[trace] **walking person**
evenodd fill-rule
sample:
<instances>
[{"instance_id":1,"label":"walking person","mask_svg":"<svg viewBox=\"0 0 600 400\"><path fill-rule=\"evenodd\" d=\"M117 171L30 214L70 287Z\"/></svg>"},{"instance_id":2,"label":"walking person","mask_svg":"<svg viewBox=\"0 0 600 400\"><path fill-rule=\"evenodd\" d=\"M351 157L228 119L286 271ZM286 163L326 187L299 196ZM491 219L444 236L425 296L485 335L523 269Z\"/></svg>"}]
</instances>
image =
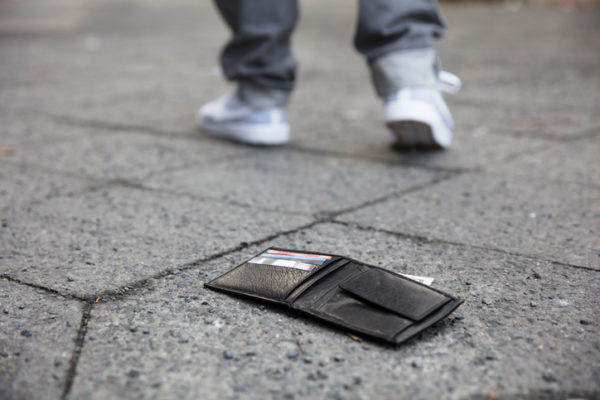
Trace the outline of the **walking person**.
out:
<instances>
[{"instance_id":1,"label":"walking person","mask_svg":"<svg viewBox=\"0 0 600 400\"><path fill-rule=\"evenodd\" d=\"M456 92L460 87L460 81L456 76L440 70L433 42L444 34L445 28L435 0L358 0L359 8L354 43L355 48L367 60L376 94L382 99L384 120L394 136L398 146L449 148L453 135L455 124L440 91ZM298 18L298 0L215 0L217 8L231 29L233 36L223 49L221 56L221 67L226 77L237 84L235 90L203 106L198 110L197 119L199 126L208 134L245 143L264 145L282 145L290 140L290 127L285 108L295 84L297 65L292 52L290 39Z\"/></svg>"}]
</instances>

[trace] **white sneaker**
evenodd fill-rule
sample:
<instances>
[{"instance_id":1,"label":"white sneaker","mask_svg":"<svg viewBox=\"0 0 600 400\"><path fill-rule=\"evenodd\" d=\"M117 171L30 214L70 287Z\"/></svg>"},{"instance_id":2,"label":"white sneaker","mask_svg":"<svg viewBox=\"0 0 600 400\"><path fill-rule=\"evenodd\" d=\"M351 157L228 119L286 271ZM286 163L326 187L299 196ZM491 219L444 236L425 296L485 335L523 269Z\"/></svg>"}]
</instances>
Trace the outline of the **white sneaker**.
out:
<instances>
[{"instance_id":1,"label":"white sneaker","mask_svg":"<svg viewBox=\"0 0 600 400\"><path fill-rule=\"evenodd\" d=\"M396 147L427 147L448 148L452 140L454 129L454 122L451 114L440 92L456 93L460 89L461 83L459 78L452 74L442 71L440 75L440 84L436 87L406 87L388 97L385 101L385 123L392 131L396 139Z\"/></svg>"},{"instance_id":2,"label":"white sneaker","mask_svg":"<svg viewBox=\"0 0 600 400\"><path fill-rule=\"evenodd\" d=\"M197 113L197 122L199 126L205 133L217 137L257 145L279 145L287 143L290 138L290 129L285 110L280 107L261 109L254 109L243 103L233 91L201 107Z\"/></svg>"}]
</instances>

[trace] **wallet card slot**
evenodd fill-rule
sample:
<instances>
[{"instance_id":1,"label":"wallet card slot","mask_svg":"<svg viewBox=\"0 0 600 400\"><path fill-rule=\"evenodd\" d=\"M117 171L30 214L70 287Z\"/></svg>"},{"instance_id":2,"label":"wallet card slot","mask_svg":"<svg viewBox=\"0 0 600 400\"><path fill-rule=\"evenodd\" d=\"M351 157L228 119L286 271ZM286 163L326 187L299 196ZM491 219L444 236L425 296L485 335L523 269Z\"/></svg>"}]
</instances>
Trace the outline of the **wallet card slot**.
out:
<instances>
[{"instance_id":1,"label":"wallet card slot","mask_svg":"<svg viewBox=\"0 0 600 400\"><path fill-rule=\"evenodd\" d=\"M396 274L376 268L372 268L365 272L340 284L342 289L367 302L414 321L421 320L451 300L451 298L428 287Z\"/></svg>"},{"instance_id":2,"label":"wallet card slot","mask_svg":"<svg viewBox=\"0 0 600 400\"><path fill-rule=\"evenodd\" d=\"M335 258L323 265L318 269L312 272L299 282L289 291L285 297L289 304L293 303L293 302L314 284L350 262L350 260L341 258Z\"/></svg>"},{"instance_id":3,"label":"wallet card slot","mask_svg":"<svg viewBox=\"0 0 600 400\"><path fill-rule=\"evenodd\" d=\"M210 286L222 289L228 289L234 291L269 299L280 301L284 300L288 292L307 277L311 272L299 269L285 267L265 264L255 264L246 262L237 267L229 272L210 282Z\"/></svg>"}]
</instances>

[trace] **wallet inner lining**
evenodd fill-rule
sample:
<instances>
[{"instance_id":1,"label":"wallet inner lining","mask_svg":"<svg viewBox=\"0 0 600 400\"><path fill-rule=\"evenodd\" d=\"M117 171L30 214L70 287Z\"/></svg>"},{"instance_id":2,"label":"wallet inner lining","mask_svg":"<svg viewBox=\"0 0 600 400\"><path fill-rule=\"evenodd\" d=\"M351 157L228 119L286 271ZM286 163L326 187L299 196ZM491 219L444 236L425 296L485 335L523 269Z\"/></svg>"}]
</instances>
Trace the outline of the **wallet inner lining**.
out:
<instances>
[{"instance_id":1,"label":"wallet inner lining","mask_svg":"<svg viewBox=\"0 0 600 400\"><path fill-rule=\"evenodd\" d=\"M326 265L322 266L311 274L307 276L287 293L286 299L289 303L293 303L297 299L302 296L303 293L308 290L314 285L322 282L329 275L340 269L342 267L350 262L350 260L336 258Z\"/></svg>"}]
</instances>

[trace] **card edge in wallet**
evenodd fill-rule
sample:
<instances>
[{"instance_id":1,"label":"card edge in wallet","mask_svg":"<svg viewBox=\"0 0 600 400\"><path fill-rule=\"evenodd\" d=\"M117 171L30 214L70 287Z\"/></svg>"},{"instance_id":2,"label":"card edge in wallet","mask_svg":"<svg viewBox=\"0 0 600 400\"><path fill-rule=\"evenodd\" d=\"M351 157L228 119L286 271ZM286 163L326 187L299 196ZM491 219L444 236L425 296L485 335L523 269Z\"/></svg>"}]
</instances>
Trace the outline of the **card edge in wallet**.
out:
<instances>
[{"instance_id":1,"label":"card edge in wallet","mask_svg":"<svg viewBox=\"0 0 600 400\"><path fill-rule=\"evenodd\" d=\"M290 293L298 287L298 284L293 287L281 300L271 297L262 296L262 295L249 292L243 289L237 289L230 286L226 286L218 283L219 280L227 275L232 273L248 264L254 264L249 262L250 260L269 250L276 250L301 253L311 253L331 257L330 259L325 261L315 269L312 271L308 272L307 276L303 277L299 284L301 284L321 270L345 257L321 252L318 253L286 249L278 247L268 247L256 255L253 256L242 262L235 267L216 277L207 282L203 283L205 287L227 293L227 292L246 297L267 301L273 303L290 306L290 302L286 301Z\"/></svg>"}]
</instances>

